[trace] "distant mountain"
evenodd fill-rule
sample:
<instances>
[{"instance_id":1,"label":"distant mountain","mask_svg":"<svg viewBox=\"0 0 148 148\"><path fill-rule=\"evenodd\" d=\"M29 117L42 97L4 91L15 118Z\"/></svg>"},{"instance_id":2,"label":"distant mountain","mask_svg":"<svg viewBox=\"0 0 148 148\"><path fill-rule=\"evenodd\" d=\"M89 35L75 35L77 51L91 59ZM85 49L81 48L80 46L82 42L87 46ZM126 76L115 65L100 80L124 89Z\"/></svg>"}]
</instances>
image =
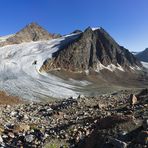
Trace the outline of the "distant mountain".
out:
<instances>
[{"instance_id":1,"label":"distant mountain","mask_svg":"<svg viewBox=\"0 0 148 148\"><path fill-rule=\"evenodd\" d=\"M144 62L148 62L148 49L147 47L144 51L140 52L139 53L135 55L139 60Z\"/></svg>"},{"instance_id":2,"label":"distant mountain","mask_svg":"<svg viewBox=\"0 0 148 148\"><path fill-rule=\"evenodd\" d=\"M143 64L144 68L148 69L148 62L140 62Z\"/></svg>"},{"instance_id":3,"label":"distant mountain","mask_svg":"<svg viewBox=\"0 0 148 148\"><path fill-rule=\"evenodd\" d=\"M43 66L46 71L48 71L56 69L60 69L77 72L90 70L99 71L103 69L113 70L117 70L117 69L122 71L126 70L130 70L131 68L135 68L142 67L140 61L135 58L135 56L126 49L125 48L120 46L103 28L99 28L93 29L89 27L83 33L79 32L79 36L74 40L53 54L53 58L46 61Z\"/></svg>"},{"instance_id":4,"label":"distant mountain","mask_svg":"<svg viewBox=\"0 0 148 148\"><path fill-rule=\"evenodd\" d=\"M59 37L59 35L47 33L49 32L47 31L41 27L41 26L36 23L32 23L26 26L21 30L15 34L14 35L3 38L2 37L3 41L0 42L0 46L15 44L19 44L25 42L37 41L42 40L48 40L53 39Z\"/></svg>"},{"instance_id":5,"label":"distant mountain","mask_svg":"<svg viewBox=\"0 0 148 148\"><path fill-rule=\"evenodd\" d=\"M131 53L134 55L138 54L138 52L132 51Z\"/></svg>"}]
</instances>

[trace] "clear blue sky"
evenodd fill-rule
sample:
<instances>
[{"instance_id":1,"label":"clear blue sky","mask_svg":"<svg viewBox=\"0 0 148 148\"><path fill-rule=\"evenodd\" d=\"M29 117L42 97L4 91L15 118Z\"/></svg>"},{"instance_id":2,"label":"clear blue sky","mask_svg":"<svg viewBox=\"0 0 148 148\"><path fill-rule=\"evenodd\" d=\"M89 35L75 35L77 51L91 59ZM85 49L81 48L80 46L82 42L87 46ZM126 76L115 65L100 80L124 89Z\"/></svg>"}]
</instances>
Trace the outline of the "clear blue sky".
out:
<instances>
[{"instance_id":1,"label":"clear blue sky","mask_svg":"<svg viewBox=\"0 0 148 148\"><path fill-rule=\"evenodd\" d=\"M101 26L110 33L117 42L124 46L132 51L138 51L142 50L148 46L148 0L0 0L0 36L15 33L27 24L31 22L36 22L47 29L49 32L65 34L71 32L76 29L84 29L89 26L95 27L97 26Z\"/></svg>"}]
</instances>

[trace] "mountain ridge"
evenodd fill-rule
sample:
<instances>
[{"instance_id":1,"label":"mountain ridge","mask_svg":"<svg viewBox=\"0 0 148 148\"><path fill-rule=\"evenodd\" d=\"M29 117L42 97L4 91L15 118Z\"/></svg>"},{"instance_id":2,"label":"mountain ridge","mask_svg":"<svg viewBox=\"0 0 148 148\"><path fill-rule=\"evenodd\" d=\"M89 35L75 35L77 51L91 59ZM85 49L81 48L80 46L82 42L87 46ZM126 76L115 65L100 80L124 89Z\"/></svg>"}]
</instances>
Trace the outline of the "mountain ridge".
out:
<instances>
[{"instance_id":1,"label":"mountain ridge","mask_svg":"<svg viewBox=\"0 0 148 148\"><path fill-rule=\"evenodd\" d=\"M114 69L115 67L120 70L129 69L133 67L142 67L142 65L139 60L136 59L128 50L121 46L102 28L93 30L90 26L84 32L80 33L80 36L75 40L65 47L55 53L53 53L53 59L48 59L43 66L43 69L45 69L45 71L48 71L56 69L63 69L73 71L85 71L91 69L98 71L102 69L103 67L107 67L109 65L113 65Z\"/></svg>"},{"instance_id":2,"label":"mountain ridge","mask_svg":"<svg viewBox=\"0 0 148 148\"><path fill-rule=\"evenodd\" d=\"M103 28L91 29L89 26L84 32L76 31L70 34L60 37L52 39L40 40L37 41L36 38L30 42L25 42L18 44L11 44L7 46L0 47L0 75L1 81L0 86L0 90L7 92L12 95L27 99L34 99L32 100L47 98L51 97L54 98L62 98L71 96L76 97L81 94L92 95L98 94L98 91L101 92L113 90L126 87L142 87L147 85L147 78L143 73L142 66L139 60L136 59L128 50L120 46Z\"/></svg>"},{"instance_id":3,"label":"mountain ridge","mask_svg":"<svg viewBox=\"0 0 148 148\"><path fill-rule=\"evenodd\" d=\"M135 55L137 59L138 58L140 61L147 62L148 62L148 48L146 48L146 49L140 52Z\"/></svg>"}]
</instances>

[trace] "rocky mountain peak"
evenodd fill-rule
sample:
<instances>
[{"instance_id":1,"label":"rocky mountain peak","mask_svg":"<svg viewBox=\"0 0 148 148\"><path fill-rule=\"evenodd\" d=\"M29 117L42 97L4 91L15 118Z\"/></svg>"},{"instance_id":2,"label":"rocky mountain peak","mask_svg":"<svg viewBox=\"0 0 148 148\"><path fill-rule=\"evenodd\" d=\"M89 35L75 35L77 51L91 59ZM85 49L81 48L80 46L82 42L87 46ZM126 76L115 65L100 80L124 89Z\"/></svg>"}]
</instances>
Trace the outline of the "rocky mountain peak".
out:
<instances>
[{"instance_id":1,"label":"rocky mountain peak","mask_svg":"<svg viewBox=\"0 0 148 148\"><path fill-rule=\"evenodd\" d=\"M12 36L11 36L4 41L5 42L0 43L0 46L15 44L19 44L25 42L37 41L42 40L48 40L59 37L59 35L48 33L49 32L36 23L32 22L34 23L31 23L27 25L22 29Z\"/></svg>"},{"instance_id":2,"label":"rocky mountain peak","mask_svg":"<svg viewBox=\"0 0 148 148\"><path fill-rule=\"evenodd\" d=\"M144 51L140 52L139 53L135 55L140 61L148 62L148 49L147 47Z\"/></svg>"},{"instance_id":3,"label":"rocky mountain peak","mask_svg":"<svg viewBox=\"0 0 148 148\"><path fill-rule=\"evenodd\" d=\"M85 37L92 37L94 34L94 32L92 28L90 27L89 27L85 29L82 36Z\"/></svg>"},{"instance_id":4,"label":"rocky mountain peak","mask_svg":"<svg viewBox=\"0 0 148 148\"><path fill-rule=\"evenodd\" d=\"M28 27L32 27L33 28L38 27L42 27L37 23L35 22L31 22L31 23L26 26Z\"/></svg>"},{"instance_id":5,"label":"rocky mountain peak","mask_svg":"<svg viewBox=\"0 0 148 148\"><path fill-rule=\"evenodd\" d=\"M90 26L84 30L84 33L89 32L93 32L92 28Z\"/></svg>"},{"instance_id":6,"label":"rocky mountain peak","mask_svg":"<svg viewBox=\"0 0 148 148\"><path fill-rule=\"evenodd\" d=\"M78 33L82 33L82 31L78 29L74 31L73 30L72 34Z\"/></svg>"},{"instance_id":7,"label":"rocky mountain peak","mask_svg":"<svg viewBox=\"0 0 148 148\"><path fill-rule=\"evenodd\" d=\"M23 28L23 29L16 33L16 35L11 38L6 39L11 42L21 43L22 42L36 41L41 40L46 40L54 38L54 35L53 34L49 34L48 31L47 31L36 23L32 23L28 25Z\"/></svg>"},{"instance_id":8,"label":"rocky mountain peak","mask_svg":"<svg viewBox=\"0 0 148 148\"><path fill-rule=\"evenodd\" d=\"M142 66L139 60L138 60L126 49L118 44L103 28L93 29L89 26L84 32L80 34L76 40L74 40L69 44L59 51L53 55L53 59L48 61L45 66L47 71L49 70L58 69L56 68L61 69L78 72L81 71L85 71L91 69L95 71L99 71L105 68L108 69L114 69L116 68L121 70L129 69L132 67L140 67Z\"/></svg>"},{"instance_id":9,"label":"rocky mountain peak","mask_svg":"<svg viewBox=\"0 0 148 148\"><path fill-rule=\"evenodd\" d=\"M34 40L37 40L37 37L42 39L47 38L50 36L50 38L52 34L49 34L47 30L46 30L36 23L32 22L34 23L31 23L25 26L23 29L16 33L16 35L19 35L24 34L24 36L27 35L31 37L33 41Z\"/></svg>"}]
</instances>

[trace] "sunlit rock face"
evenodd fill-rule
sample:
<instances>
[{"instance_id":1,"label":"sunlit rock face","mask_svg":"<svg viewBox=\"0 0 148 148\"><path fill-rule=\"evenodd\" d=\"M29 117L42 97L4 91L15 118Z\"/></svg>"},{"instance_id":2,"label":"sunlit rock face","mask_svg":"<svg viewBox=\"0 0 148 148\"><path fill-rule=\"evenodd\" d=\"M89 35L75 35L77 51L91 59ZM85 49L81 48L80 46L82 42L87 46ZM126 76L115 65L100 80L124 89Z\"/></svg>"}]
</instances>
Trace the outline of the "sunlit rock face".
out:
<instances>
[{"instance_id":1,"label":"sunlit rock face","mask_svg":"<svg viewBox=\"0 0 148 148\"><path fill-rule=\"evenodd\" d=\"M25 42L37 41L42 40L48 40L53 39L58 37L58 35L54 34L47 33L49 32L47 31L36 23L32 23L26 26L21 30L15 34L11 36L7 36L9 37L7 38L2 42L0 42L0 46L9 45L15 44L19 44Z\"/></svg>"},{"instance_id":2,"label":"sunlit rock face","mask_svg":"<svg viewBox=\"0 0 148 148\"><path fill-rule=\"evenodd\" d=\"M116 69L123 70L121 71L127 70L131 68L137 68L142 66L139 60L138 60L126 49L117 44L115 40L102 28L99 28L93 29L89 27L83 33L79 33L79 37L74 40L53 54L53 58L52 59L48 59L44 64L44 68L47 72L48 71L55 69L63 69L76 72L91 70L99 71L106 68L112 71Z\"/></svg>"}]
</instances>

